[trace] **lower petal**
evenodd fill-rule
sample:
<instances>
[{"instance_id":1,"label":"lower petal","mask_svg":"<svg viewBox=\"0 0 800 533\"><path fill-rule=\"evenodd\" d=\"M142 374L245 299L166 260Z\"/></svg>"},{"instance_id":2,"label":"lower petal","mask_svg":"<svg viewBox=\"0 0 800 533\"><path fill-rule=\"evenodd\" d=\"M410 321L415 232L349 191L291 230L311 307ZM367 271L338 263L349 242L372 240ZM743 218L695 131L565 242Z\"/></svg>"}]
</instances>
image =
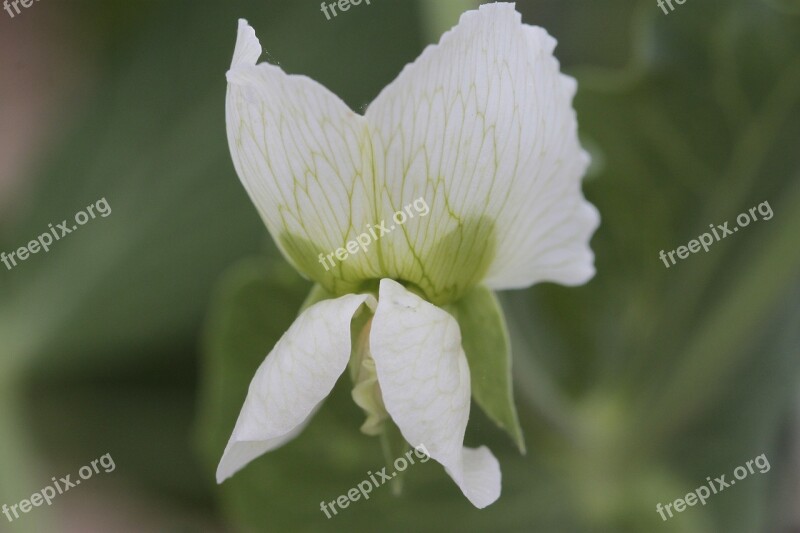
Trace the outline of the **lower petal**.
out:
<instances>
[{"instance_id":1,"label":"lower petal","mask_svg":"<svg viewBox=\"0 0 800 533\"><path fill-rule=\"evenodd\" d=\"M446 312L408 291L398 283L385 278L380 284L379 299L370 334L370 347L386 409L408 442L415 447L422 445L436 461L442 464L470 502L478 508L486 507L499 497L501 489L501 474L498 462L486 446L474 449L462 447L469 414L471 390L469 368L461 343L461 336L457 322Z\"/></svg>"},{"instance_id":2,"label":"lower petal","mask_svg":"<svg viewBox=\"0 0 800 533\"><path fill-rule=\"evenodd\" d=\"M365 303L371 307L375 305L374 297L367 295L348 295L316 303L301 313L288 331L284 334L259 368L252 381L242 410L217 470L217 482L221 483L260 455L281 446L299 434L318 406L330 393L339 377L346 368L351 350L350 322L360 306Z\"/></svg>"}]
</instances>

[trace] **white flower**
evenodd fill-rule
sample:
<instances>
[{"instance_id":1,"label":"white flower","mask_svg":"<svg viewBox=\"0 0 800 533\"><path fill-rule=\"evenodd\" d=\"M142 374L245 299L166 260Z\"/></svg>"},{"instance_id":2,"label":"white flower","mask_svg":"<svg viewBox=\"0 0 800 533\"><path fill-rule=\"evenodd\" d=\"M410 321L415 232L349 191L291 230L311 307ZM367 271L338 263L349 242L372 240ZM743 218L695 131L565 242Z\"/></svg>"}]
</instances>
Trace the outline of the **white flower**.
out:
<instances>
[{"instance_id":1,"label":"white flower","mask_svg":"<svg viewBox=\"0 0 800 533\"><path fill-rule=\"evenodd\" d=\"M300 432L349 364L359 366L356 399L370 414L365 431L389 417L411 446L424 445L477 508L488 506L500 496L501 476L497 460L486 447L473 449L462 447L470 406L470 374L457 321L442 308L481 283L493 289L523 288L544 280L577 286L594 276L593 255L588 243L600 220L596 209L583 198L579 185L590 159L578 143L576 118L571 103L577 84L562 73L552 53L556 41L541 28L523 25L512 4L490 4L464 14L459 23L385 88L362 117L349 109L341 100L308 77L285 74L278 66L257 62L262 50L253 29L241 19L234 58L228 74L227 125L230 149L238 175L284 255L299 271L319 284L332 297L309 306L279 341L256 373L237 423L217 471L219 483L257 457L288 442ZM430 216L413 218L330 270L321 267L317 257L344 246L370 224L376 225L419 197L430 205ZM349 325L360 308L373 315L362 331L363 341L352 342ZM378 400L365 400L363 388L371 387Z\"/></svg>"}]
</instances>

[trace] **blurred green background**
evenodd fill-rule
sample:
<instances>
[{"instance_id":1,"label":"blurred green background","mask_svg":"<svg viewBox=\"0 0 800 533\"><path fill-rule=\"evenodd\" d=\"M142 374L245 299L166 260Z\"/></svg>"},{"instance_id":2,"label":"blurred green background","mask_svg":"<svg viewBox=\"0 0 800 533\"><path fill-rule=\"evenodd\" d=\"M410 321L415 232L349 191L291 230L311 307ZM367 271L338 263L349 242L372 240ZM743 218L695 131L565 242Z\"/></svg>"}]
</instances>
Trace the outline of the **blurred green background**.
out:
<instances>
[{"instance_id":1,"label":"blurred green background","mask_svg":"<svg viewBox=\"0 0 800 533\"><path fill-rule=\"evenodd\" d=\"M328 521L319 508L383 465L379 443L357 431L363 419L344 379L299 439L256 462L219 488L212 477L255 369L294 317L309 288L281 259L233 171L224 131L225 76L240 16L254 26L271 61L323 83L358 111L475 2L456 0L372 0L327 22L317 1L41 1L12 18L0 10L0 250L10 252L104 196L114 211L9 272L0 266L0 503L13 504L108 452L117 470L96 477L10 524L0 514L0 531L70 532L141 531L294 531L791 532L800 529L800 102L800 3L796 0L689 0L666 16L653 0L533 0L516 2L525 22L545 27L559 42L556 52L564 70L580 81L576 102L581 136L594 161L583 190L604 219L593 241L598 275L580 289L545 284L501 295L512 333L515 393L529 452L525 456L473 405L466 444L488 444L501 461L504 494L482 512L473 508L434 461L409 469L402 497L382 488ZM767 200L775 218L760 222L667 270L657 256ZM754 475L664 523L654 509L764 453L771 471Z\"/></svg>"}]
</instances>

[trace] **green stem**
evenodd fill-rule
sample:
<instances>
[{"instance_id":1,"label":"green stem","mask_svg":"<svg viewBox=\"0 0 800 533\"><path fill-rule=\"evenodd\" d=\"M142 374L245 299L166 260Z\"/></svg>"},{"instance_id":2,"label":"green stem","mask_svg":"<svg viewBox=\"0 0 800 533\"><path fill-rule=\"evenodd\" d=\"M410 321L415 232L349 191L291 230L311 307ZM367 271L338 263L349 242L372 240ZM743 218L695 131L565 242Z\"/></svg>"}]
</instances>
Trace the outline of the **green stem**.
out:
<instances>
[{"instance_id":1,"label":"green stem","mask_svg":"<svg viewBox=\"0 0 800 533\"><path fill-rule=\"evenodd\" d=\"M393 496L401 496L403 487L403 472L396 472L394 469L394 462L396 458L401 456L410 448L408 444L397 426L390 420L386 420L384 426L384 430L380 435L381 445L387 470L395 474L391 480L390 484Z\"/></svg>"}]
</instances>

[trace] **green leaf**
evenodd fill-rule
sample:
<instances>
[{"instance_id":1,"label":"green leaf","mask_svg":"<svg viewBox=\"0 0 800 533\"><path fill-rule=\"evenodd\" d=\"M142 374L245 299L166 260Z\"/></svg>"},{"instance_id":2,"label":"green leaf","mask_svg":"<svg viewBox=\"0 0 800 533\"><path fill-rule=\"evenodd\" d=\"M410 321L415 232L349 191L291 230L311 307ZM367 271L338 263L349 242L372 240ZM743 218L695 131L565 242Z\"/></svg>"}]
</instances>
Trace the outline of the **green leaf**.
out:
<instances>
[{"instance_id":1,"label":"green leaf","mask_svg":"<svg viewBox=\"0 0 800 533\"><path fill-rule=\"evenodd\" d=\"M445 308L458 320L462 338L462 344L470 367L472 394L476 402L497 425L507 431L521 452L525 454L525 445L513 398L511 371L511 358L509 336L502 310L493 292L486 287L480 286L473 289L457 302Z\"/></svg>"}]
</instances>

